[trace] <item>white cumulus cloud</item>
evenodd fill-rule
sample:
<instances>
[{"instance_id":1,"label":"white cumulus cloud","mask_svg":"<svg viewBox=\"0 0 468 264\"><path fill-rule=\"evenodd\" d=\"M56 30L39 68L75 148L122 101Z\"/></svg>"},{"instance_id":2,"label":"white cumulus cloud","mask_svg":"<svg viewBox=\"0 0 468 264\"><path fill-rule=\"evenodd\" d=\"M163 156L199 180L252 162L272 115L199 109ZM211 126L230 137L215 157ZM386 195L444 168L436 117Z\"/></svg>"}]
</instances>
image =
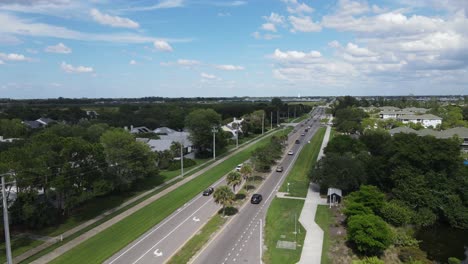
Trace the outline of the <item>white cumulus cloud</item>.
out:
<instances>
[{"instance_id":1,"label":"white cumulus cloud","mask_svg":"<svg viewBox=\"0 0 468 264\"><path fill-rule=\"evenodd\" d=\"M163 40L157 40L153 42L155 48L160 51L168 52L172 52L173 50L169 43Z\"/></svg>"},{"instance_id":2,"label":"white cumulus cloud","mask_svg":"<svg viewBox=\"0 0 468 264\"><path fill-rule=\"evenodd\" d=\"M321 31L321 27L318 23L314 23L311 18L311 17L306 16L302 17L293 16L289 16L288 19L290 22L292 26L291 32L298 32L296 31L303 32L317 32Z\"/></svg>"},{"instance_id":3,"label":"white cumulus cloud","mask_svg":"<svg viewBox=\"0 0 468 264\"><path fill-rule=\"evenodd\" d=\"M238 71L246 69L242 66L230 65L217 65L216 68L221 70L232 71Z\"/></svg>"},{"instance_id":4,"label":"white cumulus cloud","mask_svg":"<svg viewBox=\"0 0 468 264\"><path fill-rule=\"evenodd\" d=\"M263 30L275 32L277 31L275 24L271 23L263 23L261 27Z\"/></svg>"},{"instance_id":5,"label":"white cumulus cloud","mask_svg":"<svg viewBox=\"0 0 468 264\"><path fill-rule=\"evenodd\" d=\"M140 25L136 22L130 19L117 16L112 16L108 14L101 13L99 10L94 8L90 12L91 17L97 22L103 25L107 25L112 27L129 28L138 28Z\"/></svg>"},{"instance_id":6,"label":"white cumulus cloud","mask_svg":"<svg viewBox=\"0 0 468 264\"><path fill-rule=\"evenodd\" d=\"M22 54L10 53L8 54L4 53L0 53L0 59L4 61L30 61L31 59L27 57Z\"/></svg>"},{"instance_id":7,"label":"white cumulus cloud","mask_svg":"<svg viewBox=\"0 0 468 264\"><path fill-rule=\"evenodd\" d=\"M210 80L218 78L214 75L212 74L208 74L203 72L199 75L203 78L206 79L210 79Z\"/></svg>"},{"instance_id":8,"label":"white cumulus cloud","mask_svg":"<svg viewBox=\"0 0 468 264\"><path fill-rule=\"evenodd\" d=\"M138 63L134 60L130 60L129 64L131 65L135 65Z\"/></svg>"},{"instance_id":9,"label":"white cumulus cloud","mask_svg":"<svg viewBox=\"0 0 468 264\"><path fill-rule=\"evenodd\" d=\"M80 66L74 66L65 62L62 62L61 65L61 69L66 72L69 73L89 73L94 72L93 68L92 67Z\"/></svg>"},{"instance_id":10,"label":"white cumulus cloud","mask_svg":"<svg viewBox=\"0 0 468 264\"><path fill-rule=\"evenodd\" d=\"M51 53L52 53L68 54L72 52L72 49L68 47L65 44L61 43L56 44L58 45L49 46L45 48L45 51Z\"/></svg>"}]
</instances>

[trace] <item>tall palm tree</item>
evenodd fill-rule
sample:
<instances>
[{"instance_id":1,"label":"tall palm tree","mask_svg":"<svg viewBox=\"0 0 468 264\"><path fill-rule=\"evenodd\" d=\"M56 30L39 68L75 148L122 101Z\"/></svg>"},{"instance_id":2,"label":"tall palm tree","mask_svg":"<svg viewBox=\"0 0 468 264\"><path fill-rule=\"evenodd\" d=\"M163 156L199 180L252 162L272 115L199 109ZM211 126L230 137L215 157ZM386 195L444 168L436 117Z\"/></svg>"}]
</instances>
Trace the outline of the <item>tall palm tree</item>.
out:
<instances>
[{"instance_id":1,"label":"tall palm tree","mask_svg":"<svg viewBox=\"0 0 468 264\"><path fill-rule=\"evenodd\" d=\"M252 167L248 164L244 164L240 170L241 175L242 173L243 178L247 180L251 175L253 171Z\"/></svg>"},{"instance_id":2,"label":"tall palm tree","mask_svg":"<svg viewBox=\"0 0 468 264\"><path fill-rule=\"evenodd\" d=\"M229 186L224 185L219 187L218 187L213 194L214 201L218 204L221 204L223 207L223 218L225 215L225 210L226 206L232 204L234 201L235 196L233 192L231 190Z\"/></svg>"},{"instance_id":3,"label":"tall palm tree","mask_svg":"<svg viewBox=\"0 0 468 264\"><path fill-rule=\"evenodd\" d=\"M240 184L242 182L242 178L240 173L235 171L233 171L229 173L226 179L228 185L233 187L233 192L235 192L235 190L236 186Z\"/></svg>"}]
</instances>

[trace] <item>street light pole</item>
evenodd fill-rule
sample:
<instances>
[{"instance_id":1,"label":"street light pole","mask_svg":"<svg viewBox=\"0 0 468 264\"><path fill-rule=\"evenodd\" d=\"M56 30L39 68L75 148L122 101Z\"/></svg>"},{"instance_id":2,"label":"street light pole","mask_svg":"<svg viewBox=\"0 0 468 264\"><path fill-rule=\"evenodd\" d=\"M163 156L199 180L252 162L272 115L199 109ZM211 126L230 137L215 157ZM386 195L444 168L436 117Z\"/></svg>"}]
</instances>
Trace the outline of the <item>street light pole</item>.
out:
<instances>
[{"instance_id":1,"label":"street light pole","mask_svg":"<svg viewBox=\"0 0 468 264\"><path fill-rule=\"evenodd\" d=\"M184 156L183 154L184 150L183 152L184 146L184 138L183 131L181 131L181 137L180 150L181 166L181 176L184 177L184 160L183 162Z\"/></svg>"},{"instance_id":2,"label":"street light pole","mask_svg":"<svg viewBox=\"0 0 468 264\"><path fill-rule=\"evenodd\" d=\"M215 142L215 135L218 131L217 127L215 126L212 127L213 137L213 160L217 159L216 158L216 154L215 147L216 147Z\"/></svg>"},{"instance_id":3,"label":"street light pole","mask_svg":"<svg viewBox=\"0 0 468 264\"><path fill-rule=\"evenodd\" d=\"M262 117L262 136L264 133L264 127L265 123L264 125L265 121L265 113L263 110Z\"/></svg>"},{"instance_id":4,"label":"street light pole","mask_svg":"<svg viewBox=\"0 0 468 264\"><path fill-rule=\"evenodd\" d=\"M271 125L270 130L272 130L273 118L273 112L271 112L271 119L270 117Z\"/></svg>"},{"instance_id":5,"label":"street light pole","mask_svg":"<svg viewBox=\"0 0 468 264\"><path fill-rule=\"evenodd\" d=\"M1 179L2 187L3 209L4 223L4 229L5 237L6 249L7 263L9 264L13 264L12 259L11 247L10 238L9 228L8 211L6 194L5 190L6 186L5 185L5 181L4 177L7 175L11 175L9 173L8 174L4 174L0 175Z\"/></svg>"}]
</instances>

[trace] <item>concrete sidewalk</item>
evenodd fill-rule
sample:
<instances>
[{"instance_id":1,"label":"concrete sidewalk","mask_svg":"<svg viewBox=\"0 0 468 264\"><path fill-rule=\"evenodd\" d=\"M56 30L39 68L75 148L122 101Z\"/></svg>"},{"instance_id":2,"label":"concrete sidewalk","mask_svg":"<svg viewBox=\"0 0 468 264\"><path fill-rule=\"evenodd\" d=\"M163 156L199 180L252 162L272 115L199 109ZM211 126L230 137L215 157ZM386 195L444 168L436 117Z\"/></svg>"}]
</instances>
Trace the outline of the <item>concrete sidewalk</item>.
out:
<instances>
[{"instance_id":1,"label":"concrete sidewalk","mask_svg":"<svg viewBox=\"0 0 468 264\"><path fill-rule=\"evenodd\" d=\"M47 263L75 247L95 235L106 229L130 215L149 204L153 202L182 185L195 178L216 166L232 156L264 138L263 136L252 141L245 143L237 149L220 159L197 172L185 178L164 190L121 213L103 223L84 233L63 245L55 249L51 252L41 257L33 262L31 263ZM182 176L178 176L160 185L153 189L138 196L111 210L107 211L101 215L82 224L70 230L63 234L63 238L81 230L105 217L106 216L122 208L148 194L156 190L166 186L174 181L179 180ZM27 258L35 254L61 240L60 236L59 236L21 255L14 258L14 263L18 263ZM266 137L271 133L265 133Z\"/></svg>"},{"instance_id":2,"label":"concrete sidewalk","mask_svg":"<svg viewBox=\"0 0 468 264\"><path fill-rule=\"evenodd\" d=\"M299 220L307 232L306 235L299 264L320 264L321 262L324 233L322 229L316 224L315 219L316 212L318 204L327 204L325 199L320 197L320 189L317 184L311 183L308 192ZM328 125L317 160L322 158L324 149L327 145L330 137L331 127Z\"/></svg>"}]
</instances>

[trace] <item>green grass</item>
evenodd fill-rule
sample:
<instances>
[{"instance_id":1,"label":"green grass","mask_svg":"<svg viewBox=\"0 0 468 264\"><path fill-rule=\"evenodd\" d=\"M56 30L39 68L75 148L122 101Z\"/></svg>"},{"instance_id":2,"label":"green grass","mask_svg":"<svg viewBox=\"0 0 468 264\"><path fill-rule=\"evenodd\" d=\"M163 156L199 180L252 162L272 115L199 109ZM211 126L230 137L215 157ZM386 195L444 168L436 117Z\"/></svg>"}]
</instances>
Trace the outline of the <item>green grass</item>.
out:
<instances>
[{"instance_id":1,"label":"green grass","mask_svg":"<svg viewBox=\"0 0 468 264\"><path fill-rule=\"evenodd\" d=\"M303 244L306 232L298 220L304 204L304 200L286 199L274 198L267 212L265 230L265 242L268 249L264 252L263 259L264 263L269 264L290 264L297 263L300 259ZM278 240L297 242L297 246L295 250L283 249L277 249L276 246ZM294 220L296 220L298 232L297 236L294 234L295 224Z\"/></svg>"},{"instance_id":2,"label":"green grass","mask_svg":"<svg viewBox=\"0 0 468 264\"><path fill-rule=\"evenodd\" d=\"M324 205L318 205L315 218L315 222L319 225L324 232L324 238L323 242L322 253L321 264L329 264L332 262L331 261L328 255L330 244L330 227L332 220L332 214L328 206Z\"/></svg>"},{"instance_id":3,"label":"green grass","mask_svg":"<svg viewBox=\"0 0 468 264\"><path fill-rule=\"evenodd\" d=\"M281 192L287 192L289 182L289 195L296 197L306 197L309 185L309 179L308 174L315 164L322 143L326 128L320 128L316 133L312 139L310 143L306 144L302 149L294 165L280 189Z\"/></svg>"},{"instance_id":4,"label":"green grass","mask_svg":"<svg viewBox=\"0 0 468 264\"><path fill-rule=\"evenodd\" d=\"M335 129L332 127L330 132L330 136L329 141L331 141L334 137L336 133Z\"/></svg>"},{"instance_id":5,"label":"green grass","mask_svg":"<svg viewBox=\"0 0 468 264\"><path fill-rule=\"evenodd\" d=\"M271 134L256 144L234 155L217 166L162 197L154 202L148 205L126 218L87 240L71 250L52 261L51 263L64 263L71 264L75 263L79 264L84 263L100 263L108 258L132 241L140 236L149 229L160 222L180 207L231 170L238 164L243 162L249 158L253 150L259 146L268 144Z\"/></svg>"},{"instance_id":6,"label":"green grass","mask_svg":"<svg viewBox=\"0 0 468 264\"><path fill-rule=\"evenodd\" d=\"M214 233L220 228L224 225L228 218L223 218L221 215L217 214L211 218L204 226L199 233L194 236L179 250L177 254L172 257L167 264L183 264L188 263L191 258L208 242L212 235Z\"/></svg>"},{"instance_id":7,"label":"green grass","mask_svg":"<svg viewBox=\"0 0 468 264\"><path fill-rule=\"evenodd\" d=\"M14 257L22 254L30 249L40 245L40 244L44 243L43 241L35 240L25 237L16 237L11 239L11 244L12 256ZM5 263L6 261L6 256L5 243L1 243L0 246L0 263Z\"/></svg>"},{"instance_id":8,"label":"green grass","mask_svg":"<svg viewBox=\"0 0 468 264\"><path fill-rule=\"evenodd\" d=\"M123 212L138 204L152 196L175 184L181 180L177 180L167 185L146 195L122 208L108 215L96 222L77 232L64 239L63 241L56 243L50 246L36 254L21 262L22 263L29 263L51 252L57 248L65 244L79 236L92 229L98 226L114 217Z\"/></svg>"}]
</instances>

